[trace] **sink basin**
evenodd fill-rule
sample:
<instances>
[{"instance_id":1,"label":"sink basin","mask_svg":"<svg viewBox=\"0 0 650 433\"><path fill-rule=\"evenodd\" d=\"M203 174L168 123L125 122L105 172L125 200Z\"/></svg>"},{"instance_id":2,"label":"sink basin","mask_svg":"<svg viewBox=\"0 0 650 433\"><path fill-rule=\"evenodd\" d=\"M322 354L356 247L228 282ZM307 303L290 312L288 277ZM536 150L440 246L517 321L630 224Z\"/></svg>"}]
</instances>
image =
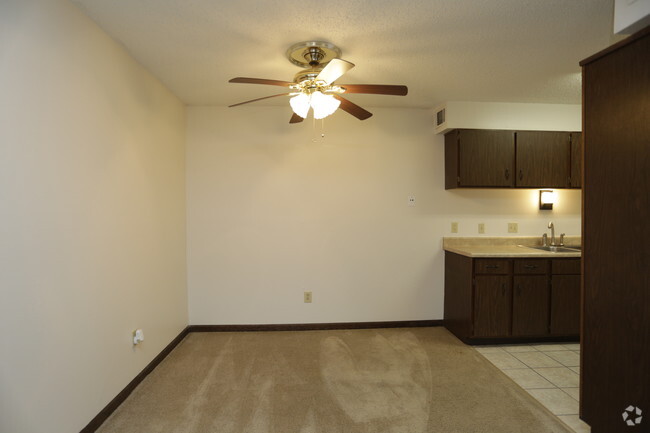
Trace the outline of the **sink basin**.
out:
<instances>
[{"instance_id":1,"label":"sink basin","mask_svg":"<svg viewBox=\"0 0 650 433\"><path fill-rule=\"evenodd\" d=\"M550 246L528 246L526 247L531 248L549 252L573 252L571 253L579 252L581 251L581 247L570 247Z\"/></svg>"}]
</instances>

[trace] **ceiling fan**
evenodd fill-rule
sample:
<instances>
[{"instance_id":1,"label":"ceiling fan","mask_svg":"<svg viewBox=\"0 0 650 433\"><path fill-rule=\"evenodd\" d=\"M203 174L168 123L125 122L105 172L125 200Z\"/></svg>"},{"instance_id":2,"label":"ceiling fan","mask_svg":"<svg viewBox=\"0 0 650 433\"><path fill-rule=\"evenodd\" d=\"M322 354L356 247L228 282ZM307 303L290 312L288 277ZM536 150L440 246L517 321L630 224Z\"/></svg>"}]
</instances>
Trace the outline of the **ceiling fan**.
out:
<instances>
[{"instance_id":1,"label":"ceiling fan","mask_svg":"<svg viewBox=\"0 0 650 433\"><path fill-rule=\"evenodd\" d=\"M249 103L280 96L290 96L290 104L294 112L289 123L303 122L311 108L315 119L321 119L332 114L339 108L347 112L360 120L365 120L373 114L340 95L346 93L372 94L404 96L408 93L407 87L402 85L344 84L333 84L337 79L355 66L353 63L340 59L341 50L331 43L320 41L310 41L293 44L286 52L286 56L292 63L305 69L296 74L292 82L267 79L240 77L233 78L228 82L235 83L260 84L285 87L290 88L289 92L267 96L231 105L228 107L233 107Z\"/></svg>"}]
</instances>

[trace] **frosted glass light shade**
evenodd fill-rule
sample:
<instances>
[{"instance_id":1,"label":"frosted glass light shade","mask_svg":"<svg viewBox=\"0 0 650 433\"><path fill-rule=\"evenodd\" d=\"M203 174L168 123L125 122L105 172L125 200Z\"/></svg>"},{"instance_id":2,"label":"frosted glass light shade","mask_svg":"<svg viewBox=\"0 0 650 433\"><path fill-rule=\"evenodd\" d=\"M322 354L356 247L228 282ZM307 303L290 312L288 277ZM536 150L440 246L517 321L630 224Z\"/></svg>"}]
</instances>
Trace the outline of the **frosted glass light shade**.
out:
<instances>
[{"instance_id":1,"label":"frosted glass light shade","mask_svg":"<svg viewBox=\"0 0 650 433\"><path fill-rule=\"evenodd\" d=\"M553 209L553 205L557 202L557 197L556 193L552 190L540 190L540 209L550 210Z\"/></svg>"},{"instance_id":2,"label":"frosted glass light shade","mask_svg":"<svg viewBox=\"0 0 650 433\"><path fill-rule=\"evenodd\" d=\"M306 118L310 107L311 97L305 93L301 93L291 98L290 99L290 104L294 113L303 118Z\"/></svg>"},{"instance_id":3,"label":"frosted glass light shade","mask_svg":"<svg viewBox=\"0 0 650 433\"><path fill-rule=\"evenodd\" d=\"M341 102L333 96L324 94L318 91L317 91L312 94L311 99L311 106L314 111L314 119L321 119L326 117L334 113L338 108Z\"/></svg>"},{"instance_id":4,"label":"frosted glass light shade","mask_svg":"<svg viewBox=\"0 0 650 433\"><path fill-rule=\"evenodd\" d=\"M334 113L340 105L340 101L331 95L325 94L319 91L316 91L310 94L302 93L290 98L290 104L294 113L303 118L307 117L310 108L314 109L314 119L322 119Z\"/></svg>"}]
</instances>

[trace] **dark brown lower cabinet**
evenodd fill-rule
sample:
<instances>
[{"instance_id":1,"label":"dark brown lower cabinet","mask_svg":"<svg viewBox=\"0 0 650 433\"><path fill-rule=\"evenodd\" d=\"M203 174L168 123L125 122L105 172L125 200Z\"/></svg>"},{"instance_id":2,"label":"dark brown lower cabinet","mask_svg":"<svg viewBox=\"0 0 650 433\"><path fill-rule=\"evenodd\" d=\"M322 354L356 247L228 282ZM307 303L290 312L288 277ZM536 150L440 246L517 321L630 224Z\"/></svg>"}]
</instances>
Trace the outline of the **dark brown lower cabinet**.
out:
<instances>
[{"instance_id":1,"label":"dark brown lower cabinet","mask_svg":"<svg viewBox=\"0 0 650 433\"><path fill-rule=\"evenodd\" d=\"M470 344L514 340L527 341L578 340L580 330L575 325L579 319L580 277L580 259L571 258L561 259L519 259L503 258L475 259L446 251L445 258L445 326L463 341Z\"/></svg>"},{"instance_id":2,"label":"dark brown lower cabinet","mask_svg":"<svg viewBox=\"0 0 650 433\"><path fill-rule=\"evenodd\" d=\"M503 337L509 335L510 323L510 301L512 294L511 278L508 276L496 275L484 276L475 276L474 293L474 333L488 337Z\"/></svg>"},{"instance_id":3,"label":"dark brown lower cabinet","mask_svg":"<svg viewBox=\"0 0 650 433\"><path fill-rule=\"evenodd\" d=\"M552 286L550 332L553 334L578 334L580 325L580 315L575 313L580 311L580 275L552 275Z\"/></svg>"},{"instance_id":4,"label":"dark brown lower cabinet","mask_svg":"<svg viewBox=\"0 0 650 433\"><path fill-rule=\"evenodd\" d=\"M549 283L547 275L537 275L533 276L514 276L514 285L512 307L512 336L546 336L549 332Z\"/></svg>"},{"instance_id":5,"label":"dark brown lower cabinet","mask_svg":"<svg viewBox=\"0 0 650 433\"><path fill-rule=\"evenodd\" d=\"M580 315L575 313L580 310L580 303L581 263L580 259L551 260L551 301L550 332L553 334L578 334L580 330Z\"/></svg>"}]
</instances>

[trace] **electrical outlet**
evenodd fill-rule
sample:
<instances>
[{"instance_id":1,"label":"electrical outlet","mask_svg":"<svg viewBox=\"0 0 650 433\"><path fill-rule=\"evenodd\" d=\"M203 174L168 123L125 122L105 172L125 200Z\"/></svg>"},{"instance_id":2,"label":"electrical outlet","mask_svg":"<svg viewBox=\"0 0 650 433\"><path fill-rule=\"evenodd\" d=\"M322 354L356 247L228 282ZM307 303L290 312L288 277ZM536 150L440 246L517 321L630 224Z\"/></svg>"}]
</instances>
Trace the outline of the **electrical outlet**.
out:
<instances>
[{"instance_id":1,"label":"electrical outlet","mask_svg":"<svg viewBox=\"0 0 650 433\"><path fill-rule=\"evenodd\" d=\"M451 225L451 233L458 233L458 222L452 222Z\"/></svg>"},{"instance_id":2,"label":"electrical outlet","mask_svg":"<svg viewBox=\"0 0 650 433\"><path fill-rule=\"evenodd\" d=\"M479 223L478 226L478 233L480 234L484 234L485 232L485 224L483 223Z\"/></svg>"},{"instance_id":3,"label":"electrical outlet","mask_svg":"<svg viewBox=\"0 0 650 433\"><path fill-rule=\"evenodd\" d=\"M312 303L312 292L310 291L305 291L304 294L304 303Z\"/></svg>"},{"instance_id":4,"label":"electrical outlet","mask_svg":"<svg viewBox=\"0 0 650 433\"><path fill-rule=\"evenodd\" d=\"M508 233L518 233L518 223L508 223Z\"/></svg>"}]
</instances>

